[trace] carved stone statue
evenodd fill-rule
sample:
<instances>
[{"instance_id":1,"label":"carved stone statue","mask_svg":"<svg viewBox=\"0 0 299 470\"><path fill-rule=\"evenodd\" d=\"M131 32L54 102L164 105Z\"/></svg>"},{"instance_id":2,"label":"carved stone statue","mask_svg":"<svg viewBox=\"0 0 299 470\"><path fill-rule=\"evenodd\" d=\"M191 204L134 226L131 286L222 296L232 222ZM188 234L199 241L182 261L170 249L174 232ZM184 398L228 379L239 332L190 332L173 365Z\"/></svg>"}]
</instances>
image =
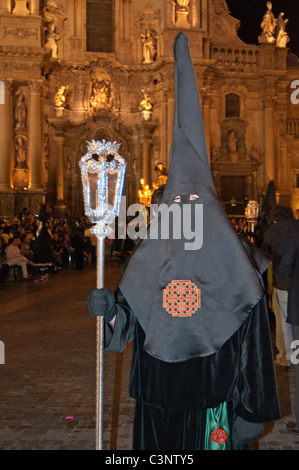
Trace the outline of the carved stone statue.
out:
<instances>
[{"instance_id":1,"label":"carved stone statue","mask_svg":"<svg viewBox=\"0 0 299 470\"><path fill-rule=\"evenodd\" d=\"M269 0L267 3L267 10L265 14L264 15L263 20L261 24L262 32L261 36L259 38L259 42L262 43L272 43L272 45L275 41L275 31L277 23L277 20L276 20L272 11L272 4Z\"/></svg>"},{"instance_id":2,"label":"carved stone statue","mask_svg":"<svg viewBox=\"0 0 299 470\"><path fill-rule=\"evenodd\" d=\"M54 0L45 0L43 11L43 28L45 32L45 46L52 50L52 57L57 58L58 48L58 42L63 34L63 24L66 19L66 15L64 14L63 10L59 8Z\"/></svg>"},{"instance_id":3,"label":"carved stone statue","mask_svg":"<svg viewBox=\"0 0 299 470\"><path fill-rule=\"evenodd\" d=\"M152 110L153 107L151 98L148 92L144 90L140 90L140 91L143 95L143 97L139 105L139 110L142 112L144 120L149 120L151 116Z\"/></svg>"},{"instance_id":4,"label":"carved stone statue","mask_svg":"<svg viewBox=\"0 0 299 470\"><path fill-rule=\"evenodd\" d=\"M238 161L237 144L238 139L237 138L234 131L232 130L230 131L229 131L227 140L228 150L231 161L234 162Z\"/></svg>"},{"instance_id":5,"label":"carved stone statue","mask_svg":"<svg viewBox=\"0 0 299 470\"><path fill-rule=\"evenodd\" d=\"M15 168L18 169L26 169L28 168L27 163L27 141L26 137L21 135L17 135L15 138L16 159Z\"/></svg>"},{"instance_id":6,"label":"carved stone statue","mask_svg":"<svg viewBox=\"0 0 299 470\"><path fill-rule=\"evenodd\" d=\"M290 40L288 35L286 32L286 24L288 23L288 19L284 19L284 14L285 13L281 12L277 20L276 44L277 47L284 48Z\"/></svg>"},{"instance_id":7,"label":"carved stone statue","mask_svg":"<svg viewBox=\"0 0 299 470\"><path fill-rule=\"evenodd\" d=\"M66 96L65 95L67 89L68 88L64 86L60 86L54 98L54 101L56 116L59 117L63 116L65 109Z\"/></svg>"},{"instance_id":8,"label":"carved stone statue","mask_svg":"<svg viewBox=\"0 0 299 470\"><path fill-rule=\"evenodd\" d=\"M151 30L147 29L141 36L143 45L143 64L149 64L154 62L156 57L156 41Z\"/></svg>"},{"instance_id":9,"label":"carved stone statue","mask_svg":"<svg viewBox=\"0 0 299 470\"><path fill-rule=\"evenodd\" d=\"M180 11L189 11L189 6L190 0L176 0L177 6L178 6L177 10Z\"/></svg>"},{"instance_id":10,"label":"carved stone statue","mask_svg":"<svg viewBox=\"0 0 299 470\"><path fill-rule=\"evenodd\" d=\"M16 124L15 129L19 131L19 130L23 130L26 128L27 114L27 107L25 103L25 98L24 94L21 93L17 95L17 99L15 109L15 116Z\"/></svg>"},{"instance_id":11,"label":"carved stone statue","mask_svg":"<svg viewBox=\"0 0 299 470\"><path fill-rule=\"evenodd\" d=\"M143 94L143 98L140 103L139 109L148 111L152 110L152 104L150 96L145 90L141 90L141 91Z\"/></svg>"},{"instance_id":12,"label":"carved stone statue","mask_svg":"<svg viewBox=\"0 0 299 470\"><path fill-rule=\"evenodd\" d=\"M51 49L53 59L58 57L58 40L60 39L60 35L56 33L56 27L54 23L55 22L52 22L48 24L48 28L46 32L46 40L45 47Z\"/></svg>"},{"instance_id":13,"label":"carved stone statue","mask_svg":"<svg viewBox=\"0 0 299 470\"><path fill-rule=\"evenodd\" d=\"M61 86L58 90L54 98L54 103L56 107L60 107L64 106L66 99L65 94L66 88L65 86Z\"/></svg>"},{"instance_id":14,"label":"carved stone statue","mask_svg":"<svg viewBox=\"0 0 299 470\"><path fill-rule=\"evenodd\" d=\"M190 28L191 26L188 19L189 13L189 6L190 0L177 0L172 2L173 8L173 23L179 28Z\"/></svg>"},{"instance_id":15,"label":"carved stone statue","mask_svg":"<svg viewBox=\"0 0 299 470\"><path fill-rule=\"evenodd\" d=\"M167 169L164 166L163 162L159 161L156 162L155 170L157 175L156 178L155 182L153 183L153 187L156 189L161 186L165 184L166 184L168 175Z\"/></svg>"}]
</instances>

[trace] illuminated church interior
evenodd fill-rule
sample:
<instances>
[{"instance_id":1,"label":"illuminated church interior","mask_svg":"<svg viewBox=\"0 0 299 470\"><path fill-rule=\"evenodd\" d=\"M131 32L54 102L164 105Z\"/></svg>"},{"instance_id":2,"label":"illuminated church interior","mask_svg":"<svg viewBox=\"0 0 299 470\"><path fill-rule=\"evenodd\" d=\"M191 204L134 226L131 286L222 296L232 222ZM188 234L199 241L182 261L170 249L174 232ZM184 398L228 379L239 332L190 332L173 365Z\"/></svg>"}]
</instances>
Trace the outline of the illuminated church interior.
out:
<instances>
[{"instance_id":1,"label":"illuminated church interior","mask_svg":"<svg viewBox=\"0 0 299 470\"><path fill-rule=\"evenodd\" d=\"M265 16L260 18L260 34L256 45L244 43L238 36L240 20L231 16L225 0L168 0L163 2L142 0L0 0L0 77L1 81L0 128L0 214L5 217L17 214L25 207L37 214L42 202L51 206L58 217L67 211L74 217L84 213L79 162L91 140L118 141L127 165L124 192L128 205L137 202L142 183L152 189L168 170L174 111L174 75L173 40L180 30L188 34L191 55L196 72L211 167L218 196L229 213L232 198L241 208L247 200L261 201L270 181L274 181L279 202L290 206L296 211L299 207L299 110L296 90L299 68L299 58L290 51L286 20L282 12L275 21L278 27L272 28L273 13L265 3Z\"/></svg>"}]
</instances>

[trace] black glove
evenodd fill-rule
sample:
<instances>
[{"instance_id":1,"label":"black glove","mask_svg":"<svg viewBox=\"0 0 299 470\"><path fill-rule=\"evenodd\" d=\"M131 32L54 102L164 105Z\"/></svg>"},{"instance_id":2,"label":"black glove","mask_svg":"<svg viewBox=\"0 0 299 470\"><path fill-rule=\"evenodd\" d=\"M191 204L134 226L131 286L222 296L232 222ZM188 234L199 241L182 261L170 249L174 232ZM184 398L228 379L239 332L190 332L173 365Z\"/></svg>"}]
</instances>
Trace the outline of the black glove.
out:
<instances>
[{"instance_id":1,"label":"black glove","mask_svg":"<svg viewBox=\"0 0 299 470\"><path fill-rule=\"evenodd\" d=\"M107 288L104 287L100 289L93 289L89 295L87 299L87 305L89 314L93 317L103 316L106 322L110 322L114 317L116 313L115 304L115 298L113 293Z\"/></svg>"}]
</instances>

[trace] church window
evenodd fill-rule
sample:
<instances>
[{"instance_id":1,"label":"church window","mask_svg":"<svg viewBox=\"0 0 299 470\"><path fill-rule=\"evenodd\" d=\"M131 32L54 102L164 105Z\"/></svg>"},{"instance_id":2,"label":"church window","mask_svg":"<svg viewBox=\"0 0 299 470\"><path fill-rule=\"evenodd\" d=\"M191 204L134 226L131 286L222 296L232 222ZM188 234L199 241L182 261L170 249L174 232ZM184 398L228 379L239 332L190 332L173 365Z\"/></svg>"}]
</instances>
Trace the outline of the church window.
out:
<instances>
[{"instance_id":1,"label":"church window","mask_svg":"<svg viewBox=\"0 0 299 470\"><path fill-rule=\"evenodd\" d=\"M86 5L86 50L92 52L97 52L114 53L114 32L115 28L114 23L114 0L87 0Z\"/></svg>"},{"instance_id":2,"label":"church window","mask_svg":"<svg viewBox=\"0 0 299 470\"><path fill-rule=\"evenodd\" d=\"M240 99L238 95L234 93L230 93L226 95L225 100L225 114L226 118L233 117L240 117Z\"/></svg>"}]
</instances>

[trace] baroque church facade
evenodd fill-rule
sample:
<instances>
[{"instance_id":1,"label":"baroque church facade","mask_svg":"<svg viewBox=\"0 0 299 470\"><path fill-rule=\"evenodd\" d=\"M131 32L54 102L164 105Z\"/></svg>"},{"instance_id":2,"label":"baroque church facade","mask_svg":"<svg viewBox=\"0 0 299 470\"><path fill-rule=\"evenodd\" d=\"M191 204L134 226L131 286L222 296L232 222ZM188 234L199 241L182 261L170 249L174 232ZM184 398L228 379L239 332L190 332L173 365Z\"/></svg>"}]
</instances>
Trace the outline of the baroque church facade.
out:
<instances>
[{"instance_id":1,"label":"baroque church facade","mask_svg":"<svg viewBox=\"0 0 299 470\"><path fill-rule=\"evenodd\" d=\"M50 203L59 217L67 208L74 217L83 214L81 177L78 163L87 150L87 141L104 139L121 143L120 151L127 164L124 192L128 204L137 203L141 177L150 186L156 179L157 161L168 169L174 110L174 79L173 40L180 30L189 36L191 55L196 72L212 172L220 200L224 203L233 198L242 201L246 198L259 201L270 181L274 181L280 202L299 209L299 109L295 85L299 77L299 59L288 50L288 39L283 16L274 19L270 2L265 3L265 14L261 21L261 34L257 45L245 44L238 36L239 20L231 16L225 0L75 0L0 0L0 215L11 216L25 207L38 214L40 202Z\"/></svg>"}]
</instances>

